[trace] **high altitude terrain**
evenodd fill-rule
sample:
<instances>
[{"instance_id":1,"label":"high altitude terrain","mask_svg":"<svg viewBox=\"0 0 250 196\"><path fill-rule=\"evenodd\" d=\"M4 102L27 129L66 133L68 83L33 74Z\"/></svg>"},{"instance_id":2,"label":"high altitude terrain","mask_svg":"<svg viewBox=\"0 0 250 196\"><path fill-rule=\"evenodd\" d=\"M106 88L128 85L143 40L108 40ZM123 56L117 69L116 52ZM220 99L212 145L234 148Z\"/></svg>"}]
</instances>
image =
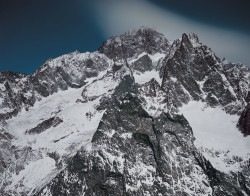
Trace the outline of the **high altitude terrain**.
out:
<instances>
[{"instance_id":1,"label":"high altitude terrain","mask_svg":"<svg viewBox=\"0 0 250 196\"><path fill-rule=\"evenodd\" d=\"M196 34L183 34L181 38L170 43L163 35L149 28L140 28L106 40L97 52L89 53L74 52L47 61L31 75L27 75L5 71L0 74L0 195L34 195L38 196L79 195L165 195L222 196L250 195L250 173L249 169L250 151L250 110L250 71L246 66L220 59L206 46L200 43Z\"/></svg>"}]
</instances>

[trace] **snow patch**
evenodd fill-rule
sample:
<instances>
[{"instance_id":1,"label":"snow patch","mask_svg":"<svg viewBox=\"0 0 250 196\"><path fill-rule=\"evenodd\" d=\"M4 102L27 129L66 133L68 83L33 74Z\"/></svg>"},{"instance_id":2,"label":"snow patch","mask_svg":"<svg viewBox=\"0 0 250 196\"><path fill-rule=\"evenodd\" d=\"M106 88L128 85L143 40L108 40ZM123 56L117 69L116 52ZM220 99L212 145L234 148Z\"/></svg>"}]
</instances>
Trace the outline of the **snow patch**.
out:
<instances>
[{"instance_id":1,"label":"snow patch","mask_svg":"<svg viewBox=\"0 0 250 196\"><path fill-rule=\"evenodd\" d=\"M163 53L156 53L153 55L148 54L148 55L151 59L153 64L153 66L157 66L157 64L160 59L165 57L167 55Z\"/></svg>"},{"instance_id":2,"label":"snow patch","mask_svg":"<svg viewBox=\"0 0 250 196\"><path fill-rule=\"evenodd\" d=\"M177 82L177 78L173 77L169 78L174 82Z\"/></svg>"},{"instance_id":3,"label":"snow patch","mask_svg":"<svg viewBox=\"0 0 250 196\"><path fill-rule=\"evenodd\" d=\"M142 52L142 53L138 55L128 59L128 64L130 64L130 65L145 55L148 55L151 59L154 67L155 66L156 66L158 62L160 59L165 57L167 55L164 53L156 53L152 55L145 52Z\"/></svg>"},{"instance_id":4,"label":"snow patch","mask_svg":"<svg viewBox=\"0 0 250 196\"><path fill-rule=\"evenodd\" d=\"M45 157L43 158L33 162L31 162L24 169L19 172L19 174L14 174L12 177L12 183L8 188L11 190L15 190L19 191L20 187L23 186L30 189L37 187L45 177L50 175L52 174L54 169L56 169L55 163L54 159L53 159L49 157Z\"/></svg>"},{"instance_id":5,"label":"snow patch","mask_svg":"<svg viewBox=\"0 0 250 196\"><path fill-rule=\"evenodd\" d=\"M220 73L221 77L222 77L223 81L226 85L228 88L228 89L235 98L237 98L237 96L234 90L229 82L224 74Z\"/></svg>"},{"instance_id":6,"label":"snow patch","mask_svg":"<svg viewBox=\"0 0 250 196\"><path fill-rule=\"evenodd\" d=\"M143 73L142 73L135 71L134 74L135 82L139 84L145 84L145 83L150 81L153 77L161 86L162 80L159 75L158 71L154 70L150 70L152 71L147 71Z\"/></svg>"}]
</instances>

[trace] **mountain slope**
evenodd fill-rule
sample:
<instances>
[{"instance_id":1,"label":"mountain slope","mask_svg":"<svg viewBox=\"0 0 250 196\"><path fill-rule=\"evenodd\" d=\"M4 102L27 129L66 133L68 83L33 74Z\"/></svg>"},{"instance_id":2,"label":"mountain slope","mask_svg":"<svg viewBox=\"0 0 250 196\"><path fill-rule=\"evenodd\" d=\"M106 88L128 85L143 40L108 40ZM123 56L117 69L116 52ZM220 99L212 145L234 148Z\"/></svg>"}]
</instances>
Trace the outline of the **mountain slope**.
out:
<instances>
[{"instance_id":1,"label":"mountain slope","mask_svg":"<svg viewBox=\"0 0 250 196\"><path fill-rule=\"evenodd\" d=\"M241 64L235 64L220 60L210 49L200 43L195 34L186 35L170 44L163 35L149 28L141 28L109 39L94 53L83 53L76 52L49 60L30 76L6 71L0 73L0 138L1 142L0 159L0 194L5 195L231 195L250 195L249 171L250 149L250 138L246 137L249 133L250 70Z\"/></svg>"}]
</instances>

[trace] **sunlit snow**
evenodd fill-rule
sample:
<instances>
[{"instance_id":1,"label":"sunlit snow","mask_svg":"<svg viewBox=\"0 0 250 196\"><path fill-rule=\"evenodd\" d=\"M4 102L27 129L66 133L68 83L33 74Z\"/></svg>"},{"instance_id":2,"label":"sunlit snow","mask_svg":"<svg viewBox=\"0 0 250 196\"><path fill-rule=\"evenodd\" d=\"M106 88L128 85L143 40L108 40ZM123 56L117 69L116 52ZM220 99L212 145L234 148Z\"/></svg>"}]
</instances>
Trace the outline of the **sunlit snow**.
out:
<instances>
[{"instance_id":1,"label":"sunlit snow","mask_svg":"<svg viewBox=\"0 0 250 196\"><path fill-rule=\"evenodd\" d=\"M95 107L99 102L99 98L93 101L90 101L86 103L77 103L76 100L81 97L82 89L70 89L66 91L61 91L46 98L39 102L36 102L34 106L27 111L23 110L18 116L7 121L8 125L7 130L16 138L12 141L14 145L21 149L27 145L31 147L31 150L37 154L41 154L44 158L39 159L34 162L30 162L18 175L14 175L11 188L22 181L23 185L28 188L36 187L42 179L46 179L51 172L55 169L55 161L48 157L47 153L55 152L62 156L73 156L76 151L82 146L91 145L91 139L98 126L98 123L102 117L104 111L96 111ZM52 116L56 116L62 119L64 121L56 127L52 127L41 133L32 135L25 134L26 130L33 128L39 123L51 117ZM90 112L91 116L85 114Z\"/></svg>"},{"instance_id":2,"label":"sunlit snow","mask_svg":"<svg viewBox=\"0 0 250 196\"><path fill-rule=\"evenodd\" d=\"M154 70L150 70L152 71L147 71L143 73L139 72L135 72L133 76L134 76L135 80L136 83L141 84L145 84L145 83L150 81L153 77L161 86L162 80L159 75L158 71Z\"/></svg>"},{"instance_id":3,"label":"sunlit snow","mask_svg":"<svg viewBox=\"0 0 250 196\"><path fill-rule=\"evenodd\" d=\"M196 139L194 143L202 152L205 157L210 161L215 168L226 173L230 171L238 171L241 163L239 161L240 157L242 159L242 163L250 158L250 137L244 137L242 133L237 129L236 125L240 116L228 114L220 108L215 108L207 107L204 103L200 102L190 101L188 104L183 106L180 110L186 118L190 124L193 130L194 135ZM228 160L232 160L231 162Z\"/></svg>"}]
</instances>

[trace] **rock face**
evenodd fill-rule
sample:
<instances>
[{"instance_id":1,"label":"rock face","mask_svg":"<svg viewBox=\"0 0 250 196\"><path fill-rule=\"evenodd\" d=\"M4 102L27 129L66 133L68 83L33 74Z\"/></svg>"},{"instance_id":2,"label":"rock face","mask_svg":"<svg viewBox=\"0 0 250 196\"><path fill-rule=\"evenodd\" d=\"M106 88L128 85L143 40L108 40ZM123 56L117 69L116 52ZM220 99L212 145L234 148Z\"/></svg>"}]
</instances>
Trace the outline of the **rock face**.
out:
<instances>
[{"instance_id":1,"label":"rock face","mask_svg":"<svg viewBox=\"0 0 250 196\"><path fill-rule=\"evenodd\" d=\"M103 43L98 52L81 54L76 52L49 60L30 76L6 71L0 73L0 195L37 195L41 196L74 195L191 195L208 195L221 196L250 195L250 172L249 168L250 150L245 149L248 154L231 154L232 149L210 149L198 146L202 142L195 128L179 110L191 102L204 104L203 110L221 109L223 115L230 115L239 120L238 127L245 136L249 135L250 110L249 106L250 72L247 67L221 60L206 46L200 43L195 34L185 34L179 39L170 44L163 35L149 28L140 28L112 38ZM225 142L229 141L231 132L225 136ZM227 172L222 169L225 164L228 168ZM250 142L247 136L245 141Z\"/></svg>"},{"instance_id":2,"label":"rock face","mask_svg":"<svg viewBox=\"0 0 250 196\"><path fill-rule=\"evenodd\" d=\"M245 136L246 136L250 135L250 104L248 104L248 105L244 110L241 115L238 123L238 126L240 130L244 135Z\"/></svg>"},{"instance_id":3,"label":"rock face","mask_svg":"<svg viewBox=\"0 0 250 196\"><path fill-rule=\"evenodd\" d=\"M231 68L221 62L209 48L199 43L198 39L194 34L186 35L184 33L178 47L174 42L173 47L176 49L173 57L169 59L165 58L162 63L163 75L163 81L162 86L164 90L171 94L175 105L180 106L184 103L187 103L191 100L201 100L206 102L213 107L218 106L223 106L227 112L232 113L230 114L241 112L245 104L248 91L249 75L248 76L249 71L247 68L240 65L231 65ZM238 107L240 107L240 111L238 111Z\"/></svg>"},{"instance_id":4,"label":"rock face","mask_svg":"<svg viewBox=\"0 0 250 196\"><path fill-rule=\"evenodd\" d=\"M181 195L185 194L185 185L189 186L196 187L196 193L202 195L212 191L204 184L209 183L192 154L193 148L192 141L194 140L191 129L183 116L171 116L168 114L163 114L157 118L150 116L140 105L140 100L129 92L125 92L114 99L106 111L92 139L92 152L87 152L83 149L74 157L67 168L42 191L39 195L44 195L48 194L57 195L67 195L68 191L74 195L79 195L83 194L92 195L157 195L167 193ZM187 174L197 172L204 178L204 182L200 181ZM174 183L179 180L179 185ZM182 137L178 137L179 133L181 133ZM183 141L186 141L183 147ZM178 160L175 159L177 155Z\"/></svg>"},{"instance_id":5,"label":"rock face","mask_svg":"<svg viewBox=\"0 0 250 196\"><path fill-rule=\"evenodd\" d=\"M132 64L131 67L132 70L135 70L139 72L144 73L146 71L151 71L153 68L152 62L151 58L147 55L145 55L141 57Z\"/></svg>"},{"instance_id":6,"label":"rock face","mask_svg":"<svg viewBox=\"0 0 250 196\"><path fill-rule=\"evenodd\" d=\"M193 144L194 139L191 127L183 116L164 113L157 117L152 117L145 111L141 105L142 101L136 97L134 93L136 88L133 83L127 82L131 78L127 78L121 82L115 91L119 92L113 99L107 109L100 122L97 130L93 136L91 153L82 148L73 158L66 169L64 170L41 191L38 195L68 195L68 193L75 195L162 195L206 195L210 194L219 195L241 195L240 188L233 185L231 182L237 179L228 179L221 173L214 169L210 163L201 155L197 151ZM192 187L187 194L186 187ZM192 175L194 174L198 175L199 179ZM216 188L219 186L222 190Z\"/></svg>"},{"instance_id":7,"label":"rock face","mask_svg":"<svg viewBox=\"0 0 250 196\"><path fill-rule=\"evenodd\" d=\"M88 53L82 54L78 52L73 52L73 53L59 57L55 59L51 59L47 61L39 68L35 72L28 76L21 74L17 73L13 73L6 71L0 73L0 98L3 99L2 103L0 104L0 108L2 112L0 114L2 118L6 119L10 118L16 115L23 108L27 109L35 103L36 101L48 96L61 90L66 90L70 88L79 88L83 86L87 78L96 77L102 71L106 70L110 64L110 60L106 56L101 54L97 52L93 53Z\"/></svg>"}]
</instances>

